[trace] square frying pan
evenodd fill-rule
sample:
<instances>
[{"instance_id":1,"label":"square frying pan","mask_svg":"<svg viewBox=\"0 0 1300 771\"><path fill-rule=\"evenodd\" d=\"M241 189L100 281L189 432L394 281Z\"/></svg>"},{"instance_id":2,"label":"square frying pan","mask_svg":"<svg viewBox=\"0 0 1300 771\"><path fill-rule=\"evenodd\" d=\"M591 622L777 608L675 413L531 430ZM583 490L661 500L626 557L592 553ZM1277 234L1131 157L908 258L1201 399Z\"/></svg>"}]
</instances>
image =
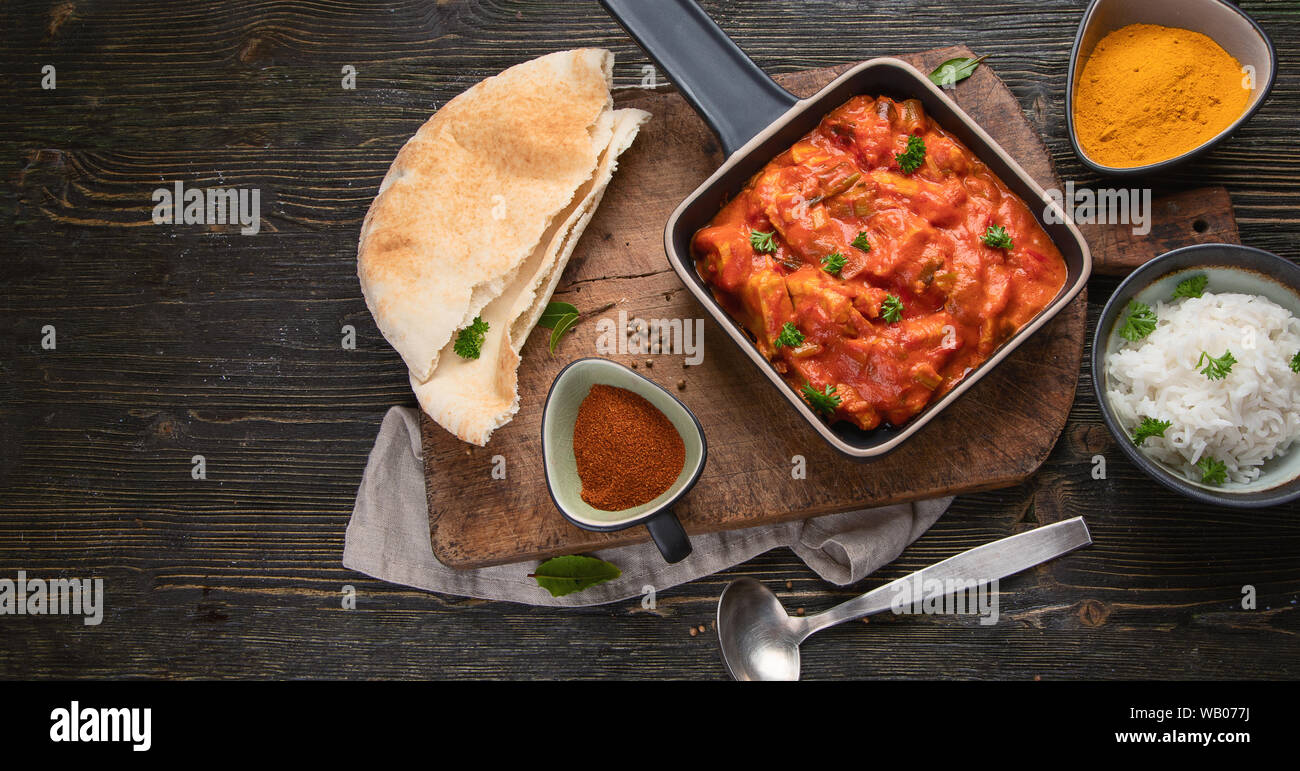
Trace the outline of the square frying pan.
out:
<instances>
[{"instance_id":1,"label":"square frying pan","mask_svg":"<svg viewBox=\"0 0 1300 771\"><path fill-rule=\"evenodd\" d=\"M1028 173L971 118L921 72L896 58L875 58L856 65L809 98L798 99L773 81L691 0L600 0L607 11L669 76L684 97L717 133L726 157L725 163L677 207L666 224L664 242L668 261L693 295L814 431L838 451L855 459L885 455L915 434L1067 306L1083 288L1091 272L1091 252L1080 232ZM856 95L919 99L928 115L954 135L1028 205L1063 256L1068 270L1065 284L1053 301L948 393L900 427L884 425L868 432L845 421L827 425L761 354L745 330L716 300L709 286L697 273L691 253L691 240L747 182L771 160L817 126L825 115ZM1054 210L1054 223L1046 222L1046 212Z\"/></svg>"}]
</instances>

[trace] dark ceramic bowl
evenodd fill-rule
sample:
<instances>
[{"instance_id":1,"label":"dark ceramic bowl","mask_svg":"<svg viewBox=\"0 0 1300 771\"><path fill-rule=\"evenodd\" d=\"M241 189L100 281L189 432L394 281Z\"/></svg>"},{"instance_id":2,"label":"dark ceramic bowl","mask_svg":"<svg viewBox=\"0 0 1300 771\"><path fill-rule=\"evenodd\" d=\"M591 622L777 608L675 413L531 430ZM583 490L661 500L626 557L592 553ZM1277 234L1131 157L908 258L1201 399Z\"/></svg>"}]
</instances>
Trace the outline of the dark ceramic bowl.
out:
<instances>
[{"instance_id":1,"label":"dark ceramic bowl","mask_svg":"<svg viewBox=\"0 0 1300 771\"><path fill-rule=\"evenodd\" d=\"M1106 358L1126 343L1116 328L1130 302L1136 300L1153 306L1157 300L1169 298L1177 283L1194 274L1205 274L1209 279L1208 291L1219 293L1235 292L1262 296L1300 317L1300 266L1274 254L1246 246L1222 244L1204 244L1173 250L1147 263L1122 282L1103 309L1093 341L1091 361L1094 389L1105 423L1123 452L1143 471L1168 488L1198 501L1236 508L1251 508L1277 505L1300 499L1300 443L1293 445L1287 453L1264 464L1260 479L1248 484L1228 483L1218 488L1193 481L1140 451L1131 441L1128 429L1121 425L1107 397Z\"/></svg>"},{"instance_id":2,"label":"dark ceramic bowl","mask_svg":"<svg viewBox=\"0 0 1300 771\"><path fill-rule=\"evenodd\" d=\"M1115 176L1131 176L1163 171L1203 155L1249 120L1265 101L1274 83L1277 69L1277 54L1270 39L1254 20L1233 5L1222 0L1093 0L1085 12L1074 42L1068 73L1066 97L1066 113L1069 137L1073 150L1083 163L1096 171ZM1075 127L1073 103L1077 82L1085 63L1097 44L1106 34L1132 24L1152 24L1185 29L1204 34L1214 40L1243 65L1254 68L1254 88L1246 109L1236 121L1205 143L1181 155L1160 162L1134 167L1110 167L1093 160L1080 145Z\"/></svg>"}]
</instances>

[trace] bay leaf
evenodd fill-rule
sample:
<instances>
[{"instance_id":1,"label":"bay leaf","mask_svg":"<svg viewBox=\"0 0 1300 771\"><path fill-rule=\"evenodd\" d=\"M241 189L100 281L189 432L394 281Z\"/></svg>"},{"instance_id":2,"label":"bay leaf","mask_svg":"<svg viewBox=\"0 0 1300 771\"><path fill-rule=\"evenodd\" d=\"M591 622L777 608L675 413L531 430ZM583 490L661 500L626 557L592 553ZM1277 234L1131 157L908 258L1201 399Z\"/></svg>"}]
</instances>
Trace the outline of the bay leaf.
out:
<instances>
[{"instance_id":1,"label":"bay leaf","mask_svg":"<svg viewBox=\"0 0 1300 771\"><path fill-rule=\"evenodd\" d=\"M542 563L528 576L534 578L538 584L553 596L558 597L577 592L619 577L622 571L611 563L592 557L577 555L554 557Z\"/></svg>"},{"instance_id":2,"label":"bay leaf","mask_svg":"<svg viewBox=\"0 0 1300 771\"><path fill-rule=\"evenodd\" d=\"M562 337L579 319L579 315L575 312L562 316L556 324L552 331L550 339L550 349L551 355L555 353L556 348Z\"/></svg>"},{"instance_id":3,"label":"bay leaf","mask_svg":"<svg viewBox=\"0 0 1300 771\"><path fill-rule=\"evenodd\" d=\"M567 302L551 301L545 308L536 325L546 328L552 329L565 317L569 315L578 315L578 309L573 305Z\"/></svg>"},{"instance_id":4,"label":"bay leaf","mask_svg":"<svg viewBox=\"0 0 1300 771\"><path fill-rule=\"evenodd\" d=\"M989 55L984 55L976 58L961 57L948 60L936 67L928 77L934 84L942 87L951 86L970 77L979 65Z\"/></svg>"}]
</instances>

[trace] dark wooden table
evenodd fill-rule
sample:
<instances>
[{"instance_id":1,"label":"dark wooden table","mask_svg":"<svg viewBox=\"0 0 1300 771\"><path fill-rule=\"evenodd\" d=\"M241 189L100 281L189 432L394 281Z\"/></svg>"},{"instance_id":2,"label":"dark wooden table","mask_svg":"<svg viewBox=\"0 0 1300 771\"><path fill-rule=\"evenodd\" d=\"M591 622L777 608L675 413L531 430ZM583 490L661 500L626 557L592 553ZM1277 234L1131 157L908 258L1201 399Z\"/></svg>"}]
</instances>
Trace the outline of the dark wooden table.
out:
<instances>
[{"instance_id":1,"label":"dark wooden table","mask_svg":"<svg viewBox=\"0 0 1300 771\"><path fill-rule=\"evenodd\" d=\"M354 277L359 223L396 149L436 107L478 80L526 58L581 44L614 49L618 85L635 85L647 60L593 1L185 3L180 2L7 2L0 11L5 104L0 116L0 219L0 576L104 577L109 610L98 628L64 617L0 617L0 677L335 678L723 678L713 634L692 636L689 629L711 623L717 597L727 581L749 575L778 588L787 605L815 610L971 546L1067 516L1086 515L1096 545L1002 584L1001 623L985 627L968 617L880 617L828 631L805 650L806 678L1294 678L1300 675L1300 507L1242 512L1199 505L1166 492L1124 460L1102 425L1086 367L1068 426L1048 464L1025 486L961 498L899 561L850 590L825 584L785 549L660 595L652 612L636 601L568 612L434 595L377 582L340 566L343 535L363 465L386 407L414 403L401 361L376 331ZM1084 4L1076 0L937 3L930 0L705 1L706 10L765 68L776 73L960 43L986 54L1045 138L1063 179L1097 183L1068 150L1063 111L1066 59ZM1300 2L1241 2L1271 34L1281 57L1281 76L1269 103L1236 138L1201 162L1151 182L1158 190L1221 183L1231 190L1245 243L1300 258L1300 87ZM150 192L177 179L194 188L224 185L262 189L262 233L243 237L230 227L152 226ZM1090 284L1092 321L1116 284L1100 277ZM1107 458L1107 479L1092 479L1092 457ZM54 65L57 89L41 89L43 66ZM1257 591L1257 610L1240 607L1245 584ZM206 460L206 481L191 478L194 455ZM358 592L355 611L340 607L347 584ZM355 350L340 345L344 325L357 329ZM346 64L356 68L356 89L340 87ZM57 330L54 351L40 345L46 324Z\"/></svg>"}]
</instances>

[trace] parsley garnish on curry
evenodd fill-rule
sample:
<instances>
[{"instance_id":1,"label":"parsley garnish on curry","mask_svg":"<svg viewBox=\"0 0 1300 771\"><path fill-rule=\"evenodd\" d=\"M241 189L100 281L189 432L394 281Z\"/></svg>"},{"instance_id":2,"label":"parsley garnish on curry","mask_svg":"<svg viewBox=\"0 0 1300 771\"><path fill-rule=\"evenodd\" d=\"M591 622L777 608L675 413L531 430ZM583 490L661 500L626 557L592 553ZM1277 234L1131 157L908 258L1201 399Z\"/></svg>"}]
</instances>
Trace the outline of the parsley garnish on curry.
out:
<instances>
[{"instance_id":1,"label":"parsley garnish on curry","mask_svg":"<svg viewBox=\"0 0 1300 771\"><path fill-rule=\"evenodd\" d=\"M884 422L900 426L950 389L1056 298L1066 279L1065 261L1025 204L957 139L927 118L920 102L857 96L827 115L815 129L769 163L692 240L697 269L724 308L747 329L766 358L801 393L833 394L837 400L820 398L812 405L832 422L845 420L869 431ZM990 231L1000 235L993 244L985 237ZM838 270L827 270L831 255Z\"/></svg>"}]
</instances>

